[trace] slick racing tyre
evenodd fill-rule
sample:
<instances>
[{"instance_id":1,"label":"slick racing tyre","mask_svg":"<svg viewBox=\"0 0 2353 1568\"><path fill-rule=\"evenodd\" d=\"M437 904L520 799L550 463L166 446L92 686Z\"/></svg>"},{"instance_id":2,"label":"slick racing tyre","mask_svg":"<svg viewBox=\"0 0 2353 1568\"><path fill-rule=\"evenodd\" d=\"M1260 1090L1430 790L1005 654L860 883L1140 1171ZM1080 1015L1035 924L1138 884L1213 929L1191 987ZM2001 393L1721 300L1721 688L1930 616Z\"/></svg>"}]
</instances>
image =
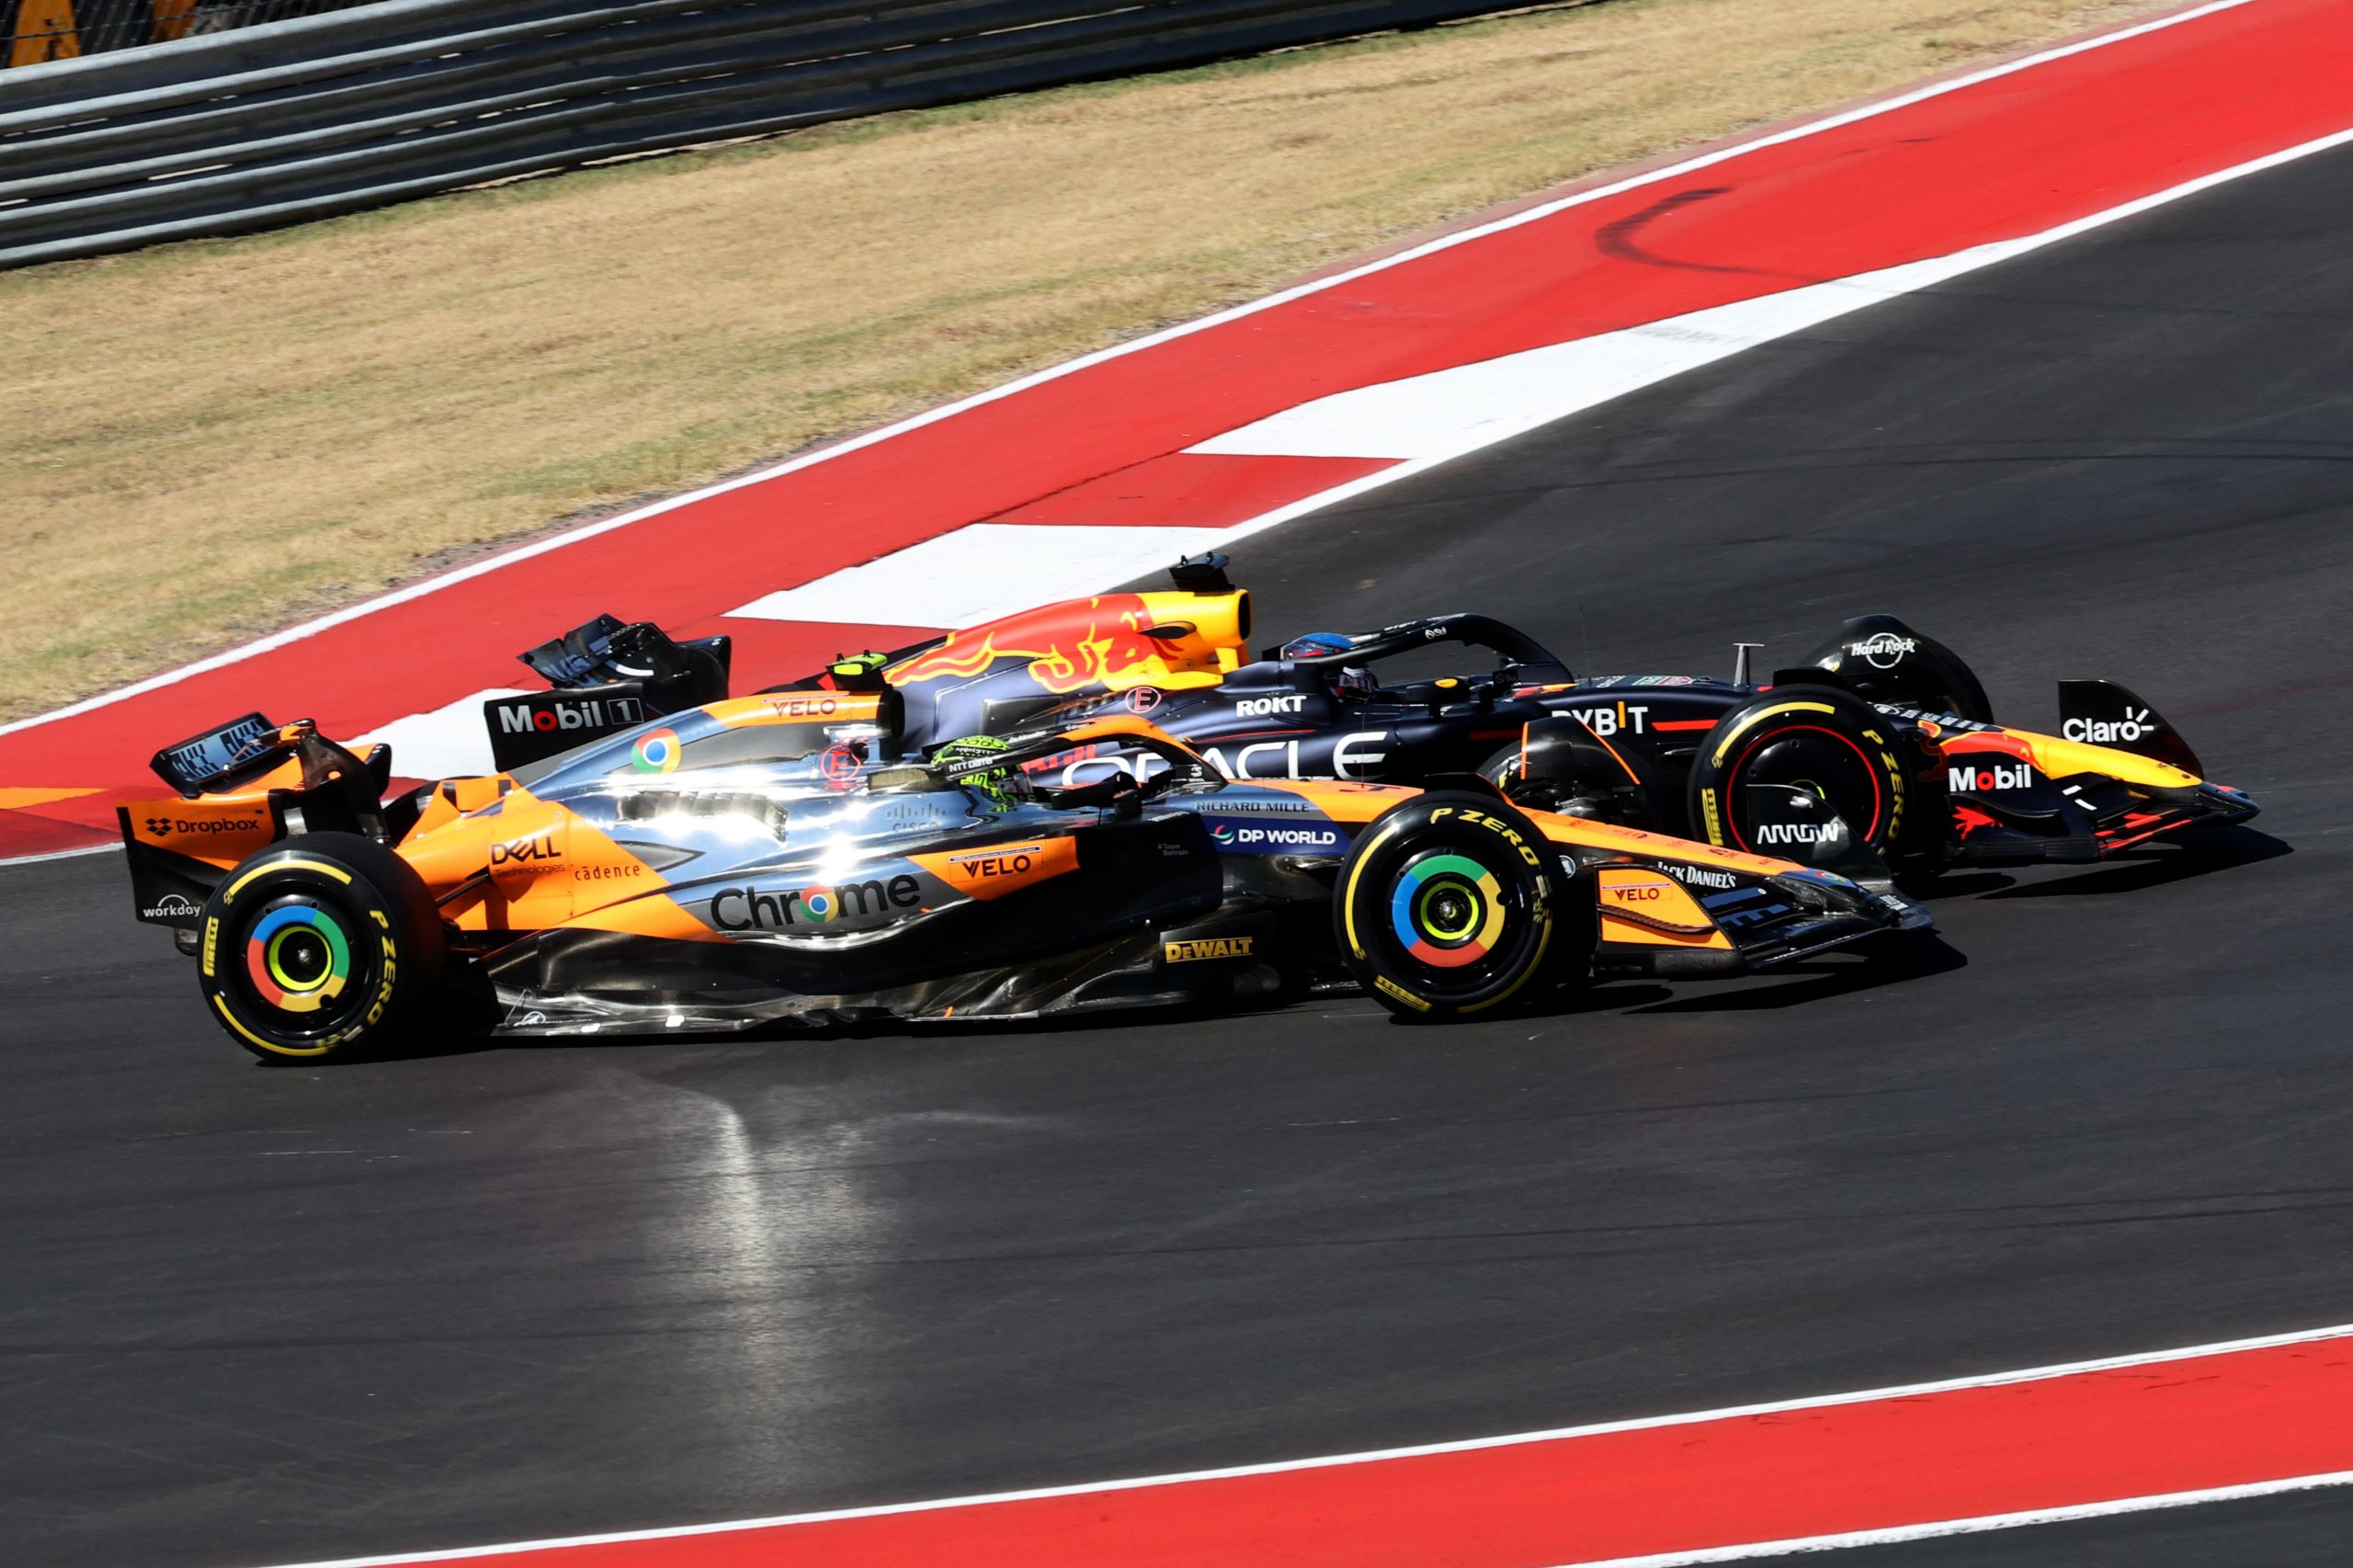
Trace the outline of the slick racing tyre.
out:
<instances>
[{"instance_id":1,"label":"slick racing tyre","mask_svg":"<svg viewBox=\"0 0 2353 1568\"><path fill-rule=\"evenodd\" d=\"M1870 705L1846 692L1825 687L1781 686L1760 693L1724 715L1704 739L1690 775L1690 813L1698 835L1717 846L1788 858L1796 843L1781 841L1793 830L1785 824L1758 824L1748 796L1750 785L1781 785L1804 790L1828 803L1844 819L1855 840L1885 858L1905 841L1913 793L1896 726Z\"/></svg>"},{"instance_id":2,"label":"slick racing tyre","mask_svg":"<svg viewBox=\"0 0 2353 1568\"><path fill-rule=\"evenodd\" d=\"M320 832L274 846L248 858L227 876L206 903L200 934L199 979L208 1007L242 1046L266 1059L317 1061L350 1057L394 1042L424 1016L438 993L444 959L443 931L427 889L413 869L384 846L355 835Z\"/></svg>"},{"instance_id":3,"label":"slick racing tyre","mask_svg":"<svg viewBox=\"0 0 2353 1568\"><path fill-rule=\"evenodd\" d=\"M1403 802L1375 821L1355 844L1341 866L1334 918L1341 954L1359 983L1393 1014L1415 1021L1441 1021L1474 1017L1538 1000L1551 989L1552 980L1590 958L1590 936L1580 949L1568 931L1574 922L1563 903L1566 880L1543 835L1523 816L1495 798L1466 792L1432 792Z\"/></svg>"}]
</instances>

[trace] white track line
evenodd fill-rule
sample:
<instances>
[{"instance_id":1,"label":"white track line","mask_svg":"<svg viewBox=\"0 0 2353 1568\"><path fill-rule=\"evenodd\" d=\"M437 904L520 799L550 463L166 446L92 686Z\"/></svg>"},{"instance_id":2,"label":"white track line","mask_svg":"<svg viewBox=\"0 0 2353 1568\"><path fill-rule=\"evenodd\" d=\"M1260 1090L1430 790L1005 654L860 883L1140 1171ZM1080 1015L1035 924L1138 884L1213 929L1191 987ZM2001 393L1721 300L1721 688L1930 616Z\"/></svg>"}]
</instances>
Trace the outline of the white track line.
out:
<instances>
[{"instance_id":1,"label":"white track line","mask_svg":"<svg viewBox=\"0 0 2353 1568\"><path fill-rule=\"evenodd\" d=\"M297 1565L289 1568L392 1568L404 1564L461 1561L497 1554L695 1536L1167 1486L1471 1451L1923 1396L2140 1368L2213 1356L2353 1338L2353 1323L2300 1331L1906 1385L1500 1436L1106 1482L697 1525L552 1539L421 1553L339 1559ZM1957 1533L2005 1526L1963 1519L1942 1526L1902 1527ZM1700 1554L1620 1561L1613 1568L1640 1564L1718 1561ZM2336 1483L2333 1478L2307 1477L2290 1482L2254 1483L2278 1490ZM1769 1543L1787 1551L1815 1550L1802 1543ZM2032 1524L2040 1519L2024 1515L1987 1517ZM2173 1494L2184 1503L2209 1500L2203 1494ZM2175 1506L2161 1500L2130 1500L2150 1507ZM2222 1489L2211 1501L2236 1494L2244 1489ZM1760 1548L1716 1549L1764 1555ZM1839 1538L1813 1538L1842 1544Z\"/></svg>"},{"instance_id":2,"label":"white track line","mask_svg":"<svg viewBox=\"0 0 2353 1568\"><path fill-rule=\"evenodd\" d=\"M1560 1568L1677 1568L1919 1540L2281 1494L2353 1483L2353 1471L2336 1471L2294 1478L1914 1525L1700 1550L1563 1564Z\"/></svg>"},{"instance_id":3,"label":"white track line","mask_svg":"<svg viewBox=\"0 0 2353 1568\"><path fill-rule=\"evenodd\" d=\"M484 574L710 498L805 469L1094 366L1192 335L1573 208L1717 165L1756 150L1791 142L2039 66L2113 45L2250 4L2253 0L2214 0L2209 4L2027 56L1570 195L1227 310L1105 348L793 460L504 551L153 677L34 717L0 725L0 735L88 712L252 657Z\"/></svg>"},{"instance_id":4,"label":"white track line","mask_svg":"<svg viewBox=\"0 0 2353 1568\"><path fill-rule=\"evenodd\" d=\"M1427 469L1750 349L2010 258L2045 242L2040 235L1985 244L1889 267L1706 307L1672 317L1330 394L1203 440L1186 449L1198 453L1272 457L1389 459Z\"/></svg>"},{"instance_id":5,"label":"white track line","mask_svg":"<svg viewBox=\"0 0 2353 1568\"><path fill-rule=\"evenodd\" d=\"M122 845L118 841L110 840L105 843L62 850L0 858L0 868L22 866L121 850Z\"/></svg>"}]
</instances>

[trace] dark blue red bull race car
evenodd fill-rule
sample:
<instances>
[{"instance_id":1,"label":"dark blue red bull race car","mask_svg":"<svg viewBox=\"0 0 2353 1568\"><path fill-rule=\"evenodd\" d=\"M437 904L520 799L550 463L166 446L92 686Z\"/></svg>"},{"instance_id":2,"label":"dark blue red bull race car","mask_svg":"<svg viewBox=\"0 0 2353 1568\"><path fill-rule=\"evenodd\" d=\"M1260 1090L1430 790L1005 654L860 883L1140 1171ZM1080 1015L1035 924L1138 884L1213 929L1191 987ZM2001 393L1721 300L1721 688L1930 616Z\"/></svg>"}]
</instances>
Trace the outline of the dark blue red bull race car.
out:
<instances>
[{"instance_id":1,"label":"dark blue red bull race car","mask_svg":"<svg viewBox=\"0 0 2353 1568\"><path fill-rule=\"evenodd\" d=\"M2258 808L2245 791L2209 780L2196 754L2146 701L2109 680L2060 681L2061 733L2040 733L1996 723L1981 683L1952 651L1889 615L1851 619L1799 665L1752 680L1745 649L1731 678L1679 674L1579 676L1528 633L1480 614L1436 615L1358 634L1307 633L1250 655L1251 600L1215 555L1179 562L1165 591L1119 593L1051 604L888 653L860 653L791 686L878 694L899 744L915 753L953 741L1124 715L1149 720L1235 780L1333 778L1439 786L1477 776L1525 806L1801 860L1826 829L1820 815L1790 809L1792 787L1829 804L1853 841L1915 873L1962 863L2087 862L2180 830L2246 821ZM714 699L726 687L724 639L688 645L607 619L525 656L562 688L526 705L622 700L620 717ZM1060 789L1160 766L1152 753L1105 743L1027 765ZM576 742L570 732L548 735L492 704L492 734L504 767ZM1484 655L1463 673L1384 680L1382 670L1449 648Z\"/></svg>"}]
</instances>

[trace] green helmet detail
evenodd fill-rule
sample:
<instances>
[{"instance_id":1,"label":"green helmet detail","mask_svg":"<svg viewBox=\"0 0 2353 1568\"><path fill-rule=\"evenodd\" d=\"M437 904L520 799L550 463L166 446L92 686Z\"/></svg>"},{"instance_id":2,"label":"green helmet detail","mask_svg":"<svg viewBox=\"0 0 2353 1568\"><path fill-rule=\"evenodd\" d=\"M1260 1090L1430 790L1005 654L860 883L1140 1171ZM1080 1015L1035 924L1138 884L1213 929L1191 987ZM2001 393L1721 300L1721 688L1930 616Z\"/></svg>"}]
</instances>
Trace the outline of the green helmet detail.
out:
<instances>
[{"instance_id":1,"label":"green helmet detail","mask_svg":"<svg viewBox=\"0 0 2353 1568\"><path fill-rule=\"evenodd\" d=\"M1007 765L994 767L972 766L1009 751L1006 742L995 736L973 735L944 743L932 754L933 764L946 770L953 781L971 789L1000 806L1011 803L1008 790L1016 770Z\"/></svg>"}]
</instances>

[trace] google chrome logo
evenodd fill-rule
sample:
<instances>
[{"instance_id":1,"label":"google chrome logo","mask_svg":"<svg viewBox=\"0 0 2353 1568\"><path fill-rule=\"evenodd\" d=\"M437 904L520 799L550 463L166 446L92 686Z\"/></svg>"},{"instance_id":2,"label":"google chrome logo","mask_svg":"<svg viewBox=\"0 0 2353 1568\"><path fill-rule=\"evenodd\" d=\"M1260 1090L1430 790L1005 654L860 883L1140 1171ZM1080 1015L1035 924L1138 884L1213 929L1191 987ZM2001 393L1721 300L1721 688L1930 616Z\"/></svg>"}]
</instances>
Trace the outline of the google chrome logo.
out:
<instances>
[{"instance_id":1,"label":"google chrome logo","mask_svg":"<svg viewBox=\"0 0 2353 1568\"><path fill-rule=\"evenodd\" d=\"M840 905L838 898L832 889L822 887L812 887L803 891L800 896L800 909L812 923L821 925L827 924L834 920L839 912Z\"/></svg>"},{"instance_id":2,"label":"google chrome logo","mask_svg":"<svg viewBox=\"0 0 2353 1568\"><path fill-rule=\"evenodd\" d=\"M649 774L665 774L675 770L679 765L682 752L681 743L674 731L664 728L651 731L639 737L632 747L631 765L638 772Z\"/></svg>"}]
</instances>

